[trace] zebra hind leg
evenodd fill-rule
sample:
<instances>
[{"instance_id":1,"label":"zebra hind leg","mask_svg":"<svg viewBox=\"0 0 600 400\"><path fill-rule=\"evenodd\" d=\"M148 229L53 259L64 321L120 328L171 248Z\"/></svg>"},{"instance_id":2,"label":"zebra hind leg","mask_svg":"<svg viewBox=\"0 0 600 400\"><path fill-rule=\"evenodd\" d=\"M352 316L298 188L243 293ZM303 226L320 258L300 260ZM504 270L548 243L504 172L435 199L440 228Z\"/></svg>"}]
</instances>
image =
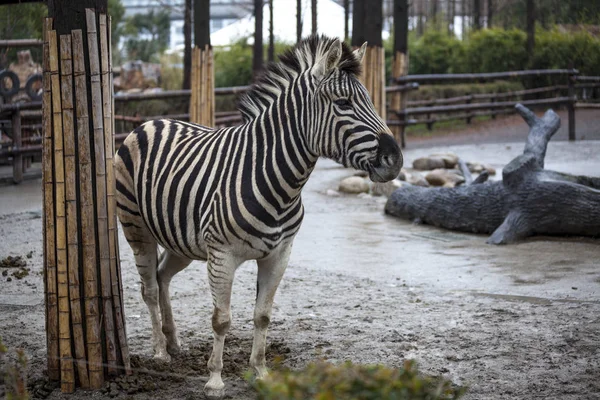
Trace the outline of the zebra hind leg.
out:
<instances>
[{"instance_id":1,"label":"zebra hind leg","mask_svg":"<svg viewBox=\"0 0 600 400\"><path fill-rule=\"evenodd\" d=\"M208 368L210 372L210 377L204 388L205 395L209 398L222 398L224 395L224 384L221 376L221 372L223 367L223 350L225 337L230 327L231 321L231 315L230 308L232 285L235 271L242 261L232 259L228 254L221 254L215 255L210 253L207 267L209 283L213 300L214 309L212 319L213 334L214 338L213 345L213 349L208 364Z\"/></svg>"},{"instance_id":2,"label":"zebra hind leg","mask_svg":"<svg viewBox=\"0 0 600 400\"><path fill-rule=\"evenodd\" d=\"M166 343L165 338L162 332L159 308L159 288L157 276L157 266L158 262L157 255L157 243L146 227L141 217L120 211L119 215L123 228L124 234L134 254L136 266L141 279L141 289L143 299L149 310L152 326L152 344L155 358L170 361L170 357L166 349Z\"/></svg>"},{"instance_id":3,"label":"zebra hind leg","mask_svg":"<svg viewBox=\"0 0 600 400\"><path fill-rule=\"evenodd\" d=\"M166 250L161 256L158 271L159 301L162 320L162 331L166 338L166 350L171 355L179 354L180 346L176 326L174 322L169 293L169 287L172 277L190 264L192 260L184 258Z\"/></svg>"},{"instance_id":4,"label":"zebra hind leg","mask_svg":"<svg viewBox=\"0 0 600 400\"><path fill-rule=\"evenodd\" d=\"M271 316L273 303L276 292L283 275L286 270L292 246L289 244L278 253L272 255L267 259L257 261L258 266L257 289L257 296L254 313L254 332L253 345L250 360L250 365L254 368L257 379L261 379L267 376L267 372L265 356L267 331Z\"/></svg>"}]
</instances>

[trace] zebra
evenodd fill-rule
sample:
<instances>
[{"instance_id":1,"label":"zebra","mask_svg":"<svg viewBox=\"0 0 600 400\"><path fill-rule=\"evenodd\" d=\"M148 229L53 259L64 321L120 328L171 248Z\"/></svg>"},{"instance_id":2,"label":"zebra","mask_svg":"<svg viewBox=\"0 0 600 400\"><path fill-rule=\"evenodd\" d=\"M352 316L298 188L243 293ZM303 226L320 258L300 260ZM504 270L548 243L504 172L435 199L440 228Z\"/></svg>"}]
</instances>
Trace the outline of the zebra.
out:
<instances>
[{"instance_id":1,"label":"zebra","mask_svg":"<svg viewBox=\"0 0 600 400\"><path fill-rule=\"evenodd\" d=\"M388 127L376 112L367 91L358 78L367 43L353 51L339 39L314 35L301 41L281 56L279 62L269 64L247 93L240 99L239 108L244 118L241 126L216 129L180 121L163 119L146 122L129 134L115 156L117 212L127 241L132 249L141 281L142 296L149 309L152 326L152 342L155 358L167 360L180 349L169 296L169 284L174 275L189 265L192 260L206 260L208 279L214 307L212 316L213 348L208 364L210 375L204 389L209 397L223 396L224 384L221 377L224 339L231 325L230 302L234 272L246 260L256 260L258 268L253 340L250 362L258 379L266 377L265 350L267 329L270 322L273 299L289 260L293 240L300 227L304 213L301 192L320 156L330 158L345 166L366 171L372 181L383 182L396 178L403 164L402 154ZM158 245L165 249L159 258Z\"/></svg>"}]
</instances>

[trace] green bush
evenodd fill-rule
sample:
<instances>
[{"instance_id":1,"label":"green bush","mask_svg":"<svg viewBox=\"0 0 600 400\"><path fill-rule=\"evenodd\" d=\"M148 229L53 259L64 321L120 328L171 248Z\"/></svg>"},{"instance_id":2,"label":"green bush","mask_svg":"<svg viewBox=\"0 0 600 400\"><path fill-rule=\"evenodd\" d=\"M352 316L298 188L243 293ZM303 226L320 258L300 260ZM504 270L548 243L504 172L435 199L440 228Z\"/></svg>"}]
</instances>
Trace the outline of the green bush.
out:
<instances>
[{"instance_id":1,"label":"green bush","mask_svg":"<svg viewBox=\"0 0 600 400\"><path fill-rule=\"evenodd\" d=\"M525 32L515 29L508 30L498 29L484 29L472 33L465 43L463 64L462 68L467 72L476 73L508 71L526 69L528 58L526 47L526 36Z\"/></svg>"},{"instance_id":2,"label":"green bush","mask_svg":"<svg viewBox=\"0 0 600 400\"><path fill-rule=\"evenodd\" d=\"M540 69L561 69L568 68L570 63L583 74L588 75L600 75L600 38L596 38L587 32L578 32L568 34L555 29L547 31L539 30L536 33L536 43L532 65L533 68Z\"/></svg>"},{"instance_id":3,"label":"green bush","mask_svg":"<svg viewBox=\"0 0 600 400\"><path fill-rule=\"evenodd\" d=\"M443 31L430 30L414 43L414 47L410 48L409 74L438 74L454 72L457 62L462 53L461 42L453 36L449 35Z\"/></svg>"},{"instance_id":4,"label":"green bush","mask_svg":"<svg viewBox=\"0 0 600 400\"><path fill-rule=\"evenodd\" d=\"M404 367L400 369L394 369L379 365L366 366L354 364L349 362L339 365L323 362L309 364L305 369L298 371L283 370L279 371L273 371L263 380L258 380L252 383L258 394L258 399L265 400L305 400L309 399L322 400L360 400L434 400L459 399L466 389L453 387L450 382L440 378L434 378L421 375L412 361L406 361Z\"/></svg>"},{"instance_id":5,"label":"green bush","mask_svg":"<svg viewBox=\"0 0 600 400\"><path fill-rule=\"evenodd\" d=\"M25 400L29 399L29 394L27 390L27 359L22 349L19 349L13 352L9 352L8 348L3 344L0 337L0 374L3 378L0 382L4 381L5 389L5 396L7 400Z\"/></svg>"}]
</instances>

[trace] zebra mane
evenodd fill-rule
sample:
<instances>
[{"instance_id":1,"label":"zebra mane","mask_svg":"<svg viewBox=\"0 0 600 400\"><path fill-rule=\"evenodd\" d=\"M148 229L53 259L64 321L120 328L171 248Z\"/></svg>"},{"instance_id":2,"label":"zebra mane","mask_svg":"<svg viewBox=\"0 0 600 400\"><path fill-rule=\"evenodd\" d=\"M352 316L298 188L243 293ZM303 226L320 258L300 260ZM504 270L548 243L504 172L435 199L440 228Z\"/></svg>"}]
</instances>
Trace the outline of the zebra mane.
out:
<instances>
[{"instance_id":1,"label":"zebra mane","mask_svg":"<svg viewBox=\"0 0 600 400\"><path fill-rule=\"evenodd\" d=\"M251 87L241 98L238 104L238 108L246 122L254 119L266 109L292 81L297 75L309 69L326 54L336 39L320 35L313 35L299 42L279 57L279 63L268 63ZM361 75L361 65L349 46L342 41L342 55L336 68L354 76Z\"/></svg>"}]
</instances>

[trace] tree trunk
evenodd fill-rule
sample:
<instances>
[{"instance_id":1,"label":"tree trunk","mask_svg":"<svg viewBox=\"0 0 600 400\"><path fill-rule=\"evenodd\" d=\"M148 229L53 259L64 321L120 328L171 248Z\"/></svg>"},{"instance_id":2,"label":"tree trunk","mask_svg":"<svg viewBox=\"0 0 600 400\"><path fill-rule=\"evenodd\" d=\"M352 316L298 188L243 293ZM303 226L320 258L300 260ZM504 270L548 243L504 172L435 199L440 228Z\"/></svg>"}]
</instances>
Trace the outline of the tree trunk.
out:
<instances>
[{"instance_id":1,"label":"tree trunk","mask_svg":"<svg viewBox=\"0 0 600 400\"><path fill-rule=\"evenodd\" d=\"M454 33L454 26L455 6L455 0L447 0L448 2L448 13L447 11L448 17L447 15L448 21L448 33L451 35L455 34Z\"/></svg>"},{"instance_id":2,"label":"tree trunk","mask_svg":"<svg viewBox=\"0 0 600 400\"><path fill-rule=\"evenodd\" d=\"M570 175L543 169L547 143L560 126L560 117L550 109L541 119L520 104L516 108L530 128L523 154L517 157L503 168L503 181L479 183L451 188L440 188L432 189L415 186L401 187L391 195L385 207L386 213L399 217L414 220L444 228L467 232L492 234L486 242L493 244L509 244L535 234L600 236L600 178Z\"/></svg>"},{"instance_id":3,"label":"tree trunk","mask_svg":"<svg viewBox=\"0 0 600 400\"><path fill-rule=\"evenodd\" d=\"M344 0L344 40L347 42L349 39L349 24L350 4L350 0Z\"/></svg>"},{"instance_id":4,"label":"tree trunk","mask_svg":"<svg viewBox=\"0 0 600 400\"><path fill-rule=\"evenodd\" d=\"M364 31L365 39L368 43L368 47L382 47L383 10L383 0L372 0L367 2L363 2L363 13L365 16L364 21L366 26Z\"/></svg>"},{"instance_id":5,"label":"tree trunk","mask_svg":"<svg viewBox=\"0 0 600 400\"><path fill-rule=\"evenodd\" d=\"M433 25L437 28L438 16L438 1L440 0L431 0L431 20L433 21Z\"/></svg>"},{"instance_id":6,"label":"tree trunk","mask_svg":"<svg viewBox=\"0 0 600 400\"><path fill-rule=\"evenodd\" d=\"M254 0L255 31L254 34L253 59L253 73L256 78L262 69L263 61L263 0Z\"/></svg>"},{"instance_id":7,"label":"tree trunk","mask_svg":"<svg viewBox=\"0 0 600 400\"><path fill-rule=\"evenodd\" d=\"M300 42L302 38L302 0L297 0L296 5L296 36L297 42Z\"/></svg>"},{"instance_id":8,"label":"tree trunk","mask_svg":"<svg viewBox=\"0 0 600 400\"><path fill-rule=\"evenodd\" d=\"M48 0L48 15L54 19L54 28L57 32L57 35L70 34L72 30L79 29L85 30L86 24L86 17L85 8L95 9L97 14L102 13L106 13L108 4L107 0ZM84 36L84 48L87 48L87 40Z\"/></svg>"},{"instance_id":9,"label":"tree trunk","mask_svg":"<svg viewBox=\"0 0 600 400\"><path fill-rule=\"evenodd\" d=\"M317 0L311 0L311 17L312 23L311 28L311 32L313 35L317 33Z\"/></svg>"},{"instance_id":10,"label":"tree trunk","mask_svg":"<svg viewBox=\"0 0 600 400\"><path fill-rule=\"evenodd\" d=\"M184 37L184 64L183 77L182 90L190 89L191 76L192 54L192 22L191 18L192 14L192 0L185 0L184 19L184 25L183 29Z\"/></svg>"},{"instance_id":11,"label":"tree trunk","mask_svg":"<svg viewBox=\"0 0 600 400\"><path fill-rule=\"evenodd\" d=\"M473 0L473 29L476 30L480 30L481 28L481 12L480 8L481 4L480 1L482 0Z\"/></svg>"},{"instance_id":12,"label":"tree trunk","mask_svg":"<svg viewBox=\"0 0 600 400\"><path fill-rule=\"evenodd\" d=\"M273 0L269 0L269 40L268 57L268 61L273 63L274 59L274 32L273 9Z\"/></svg>"},{"instance_id":13,"label":"tree trunk","mask_svg":"<svg viewBox=\"0 0 600 400\"><path fill-rule=\"evenodd\" d=\"M535 0L527 0L526 19L527 43L527 52L530 63L533 58L534 49L535 45L535 12L536 14L535 5Z\"/></svg>"},{"instance_id":14,"label":"tree trunk","mask_svg":"<svg viewBox=\"0 0 600 400\"><path fill-rule=\"evenodd\" d=\"M206 45L210 46L210 0L194 0L194 45L199 48L203 49Z\"/></svg>"},{"instance_id":15,"label":"tree trunk","mask_svg":"<svg viewBox=\"0 0 600 400\"><path fill-rule=\"evenodd\" d=\"M461 9L460 8L461 22L461 39L465 39L466 35L467 24L466 23L466 0L459 0L461 1L460 5Z\"/></svg>"},{"instance_id":16,"label":"tree trunk","mask_svg":"<svg viewBox=\"0 0 600 400\"><path fill-rule=\"evenodd\" d=\"M487 29L492 28L492 26L494 7L493 0L487 0Z\"/></svg>"},{"instance_id":17,"label":"tree trunk","mask_svg":"<svg viewBox=\"0 0 600 400\"><path fill-rule=\"evenodd\" d=\"M418 1L417 14L417 36L419 37L423 35L424 31L424 17L423 15L424 11L424 7L423 5L425 0L416 0Z\"/></svg>"},{"instance_id":18,"label":"tree trunk","mask_svg":"<svg viewBox=\"0 0 600 400\"><path fill-rule=\"evenodd\" d=\"M353 24L352 38L351 43L353 47L359 47L366 41L365 32L365 0L354 0L353 5Z\"/></svg>"},{"instance_id":19,"label":"tree trunk","mask_svg":"<svg viewBox=\"0 0 600 400\"><path fill-rule=\"evenodd\" d=\"M393 12L394 26L394 53L399 52L405 54L407 53L408 39L408 0L394 0L394 8Z\"/></svg>"}]
</instances>

